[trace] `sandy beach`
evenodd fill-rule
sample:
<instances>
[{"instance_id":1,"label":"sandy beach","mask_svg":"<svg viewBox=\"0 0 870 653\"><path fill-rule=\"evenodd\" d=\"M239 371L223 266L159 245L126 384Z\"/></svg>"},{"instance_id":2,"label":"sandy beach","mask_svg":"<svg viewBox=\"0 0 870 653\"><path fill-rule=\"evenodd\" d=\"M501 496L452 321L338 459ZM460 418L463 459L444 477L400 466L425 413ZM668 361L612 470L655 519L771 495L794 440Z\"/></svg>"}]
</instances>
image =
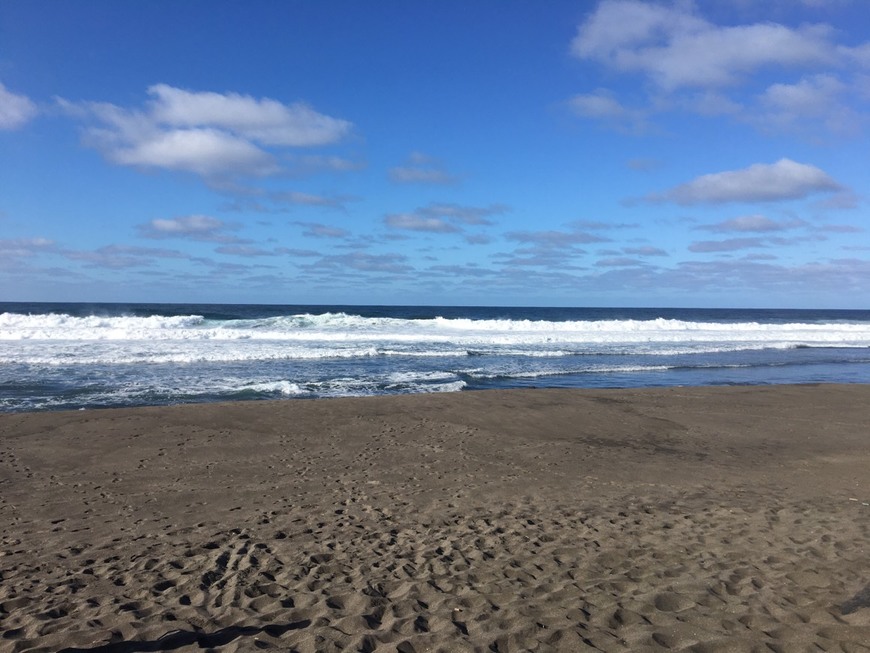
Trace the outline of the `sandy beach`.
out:
<instances>
[{"instance_id":1,"label":"sandy beach","mask_svg":"<svg viewBox=\"0 0 870 653\"><path fill-rule=\"evenodd\" d=\"M600 651L870 651L870 384L617 390L519 390L0 415L0 651L85 651L121 653L144 651Z\"/></svg>"}]
</instances>

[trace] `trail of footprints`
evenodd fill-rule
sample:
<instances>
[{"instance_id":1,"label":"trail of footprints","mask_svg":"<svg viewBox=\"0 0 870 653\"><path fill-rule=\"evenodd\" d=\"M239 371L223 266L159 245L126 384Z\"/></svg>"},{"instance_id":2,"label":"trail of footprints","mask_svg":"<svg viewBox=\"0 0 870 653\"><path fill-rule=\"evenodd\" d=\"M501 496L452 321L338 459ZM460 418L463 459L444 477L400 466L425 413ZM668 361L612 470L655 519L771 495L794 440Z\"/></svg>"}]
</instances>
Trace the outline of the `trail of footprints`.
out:
<instances>
[{"instance_id":1,"label":"trail of footprints","mask_svg":"<svg viewBox=\"0 0 870 653\"><path fill-rule=\"evenodd\" d=\"M113 553L113 542L86 543L35 556L4 540L0 592L0 652L96 650L122 641L148 643L149 650L401 651L614 651L683 650L696 652L777 650L866 651L870 636L870 591L867 514L831 514L827 520L803 520L811 507L789 506L737 510L711 506L701 512L681 510L680 503L627 505L586 515L577 507L554 507L530 500L493 509L448 507L419 511L409 504L371 504L362 493L337 504L329 514L314 514L305 506L263 513L228 531L208 524L131 541L126 558Z\"/></svg>"}]
</instances>

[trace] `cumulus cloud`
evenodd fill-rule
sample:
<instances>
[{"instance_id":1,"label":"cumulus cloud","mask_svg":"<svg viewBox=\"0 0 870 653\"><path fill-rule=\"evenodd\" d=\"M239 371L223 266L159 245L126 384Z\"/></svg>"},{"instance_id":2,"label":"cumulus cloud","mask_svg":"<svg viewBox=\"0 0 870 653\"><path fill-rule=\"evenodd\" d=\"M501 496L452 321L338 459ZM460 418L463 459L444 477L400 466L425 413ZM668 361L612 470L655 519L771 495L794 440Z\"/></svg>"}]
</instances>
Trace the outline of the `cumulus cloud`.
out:
<instances>
[{"instance_id":1,"label":"cumulus cloud","mask_svg":"<svg viewBox=\"0 0 870 653\"><path fill-rule=\"evenodd\" d=\"M267 175L279 171L273 157L246 140L227 133L212 129L187 129L155 133L144 139L125 143L118 139L112 147L109 141L114 139L113 135L102 143L109 146L108 157L114 162L124 165L162 168L178 171L189 171L205 177L217 176L233 169L256 175Z\"/></svg>"},{"instance_id":2,"label":"cumulus cloud","mask_svg":"<svg viewBox=\"0 0 870 653\"><path fill-rule=\"evenodd\" d=\"M768 87L762 96L762 102L775 110L788 113L817 115L828 111L832 101L845 90L845 85L835 76L828 74L820 74L805 78L794 84L776 83Z\"/></svg>"},{"instance_id":3,"label":"cumulus cloud","mask_svg":"<svg viewBox=\"0 0 870 653\"><path fill-rule=\"evenodd\" d=\"M57 100L59 106L70 115L86 122L85 143L98 149L108 160L122 165L190 172L211 179L226 177L272 175L281 170L273 153L265 148L306 147L336 143L351 130L351 123L319 113L305 104L285 104L269 98L259 99L235 93L195 92L159 84L148 88L150 99L143 108L128 109L110 103L92 102L75 103L64 99Z\"/></svg>"},{"instance_id":4,"label":"cumulus cloud","mask_svg":"<svg viewBox=\"0 0 870 653\"><path fill-rule=\"evenodd\" d=\"M822 125L832 133L843 134L856 133L866 119L847 104L847 98L852 89L837 76L830 74L819 74L802 78L796 83L776 83L769 86L759 97L759 110L755 115L754 121L763 127L784 130L800 129L807 121L813 121Z\"/></svg>"},{"instance_id":5,"label":"cumulus cloud","mask_svg":"<svg viewBox=\"0 0 870 653\"><path fill-rule=\"evenodd\" d=\"M138 226L140 236L151 239L183 239L209 242L230 243L240 243L244 242L226 232L237 227L214 217L203 215L192 215L168 219L154 219Z\"/></svg>"},{"instance_id":6,"label":"cumulus cloud","mask_svg":"<svg viewBox=\"0 0 870 653\"><path fill-rule=\"evenodd\" d=\"M8 90L4 84L0 83L0 129L5 130L13 130L19 128L31 120L38 112L36 104L24 95L17 94Z\"/></svg>"},{"instance_id":7,"label":"cumulus cloud","mask_svg":"<svg viewBox=\"0 0 870 653\"><path fill-rule=\"evenodd\" d=\"M210 127L222 129L265 145L291 146L295 147L323 145L336 142L346 135L352 126L349 122L321 114L303 103L285 104L269 98L258 99L237 93L193 92L163 84L150 86L148 92L153 98L150 104L150 114L156 123L183 128Z\"/></svg>"},{"instance_id":8,"label":"cumulus cloud","mask_svg":"<svg viewBox=\"0 0 870 653\"><path fill-rule=\"evenodd\" d=\"M836 48L832 42L833 30L825 25L807 25L795 28L773 23L727 26L715 26L693 11L691 5L683 4L670 6L634 0L605 0L580 26L571 46L571 52L575 57L599 62L618 71L642 73L661 88L669 91L681 87L711 88L734 84L744 76L764 67L773 66L791 67L812 64L830 64L837 59Z\"/></svg>"},{"instance_id":9,"label":"cumulus cloud","mask_svg":"<svg viewBox=\"0 0 870 653\"><path fill-rule=\"evenodd\" d=\"M823 171L817 167L783 158L772 164L754 164L744 169L704 175L659 194L650 195L647 199L654 201L668 201L683 205L690 205L706 203L715 204L734 202L763 202L802 199L813 193L838 191L843 188Z\"/></svg>"}]
</instances>

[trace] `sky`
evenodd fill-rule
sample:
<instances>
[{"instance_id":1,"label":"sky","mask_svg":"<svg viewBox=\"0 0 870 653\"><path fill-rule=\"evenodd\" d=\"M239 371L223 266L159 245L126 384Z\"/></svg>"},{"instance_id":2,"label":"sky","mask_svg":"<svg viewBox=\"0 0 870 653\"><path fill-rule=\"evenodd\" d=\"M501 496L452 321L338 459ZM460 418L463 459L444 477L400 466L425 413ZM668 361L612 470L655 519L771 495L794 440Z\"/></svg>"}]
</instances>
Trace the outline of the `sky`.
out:
<instances>
[{"instance_id":1,"label":"sky","mask_svg":"<svg viewBox=\"0 0 870 653\"><path fill-rule=\"evenodd\" d=\"M817 308L870 308L870 139L870 13L865 0L532 1L222 1L4 0L0 5L0 301L224 302L228 303Z\"/></svg>"}]
</instances>

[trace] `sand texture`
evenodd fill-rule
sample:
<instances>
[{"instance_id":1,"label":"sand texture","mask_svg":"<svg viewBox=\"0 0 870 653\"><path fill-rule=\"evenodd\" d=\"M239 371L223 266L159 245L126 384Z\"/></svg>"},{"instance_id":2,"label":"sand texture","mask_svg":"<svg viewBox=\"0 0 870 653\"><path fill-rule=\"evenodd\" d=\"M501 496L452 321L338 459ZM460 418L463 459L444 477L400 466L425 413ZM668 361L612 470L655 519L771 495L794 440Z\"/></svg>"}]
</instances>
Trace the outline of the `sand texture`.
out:
<instances>
[{"instance_id":1,"label":"sand texture","mask_svg":"<svg viewBox=\"0 0 870 653\"><path fill-rule=\"evenodd\" d=\"M530 390L306 401L260 402L0 416L0 651L86 651L120 653L147 651L634 651L870 651L870 385L638 389L634 390Z\"/></svg>"}]
</instances>

